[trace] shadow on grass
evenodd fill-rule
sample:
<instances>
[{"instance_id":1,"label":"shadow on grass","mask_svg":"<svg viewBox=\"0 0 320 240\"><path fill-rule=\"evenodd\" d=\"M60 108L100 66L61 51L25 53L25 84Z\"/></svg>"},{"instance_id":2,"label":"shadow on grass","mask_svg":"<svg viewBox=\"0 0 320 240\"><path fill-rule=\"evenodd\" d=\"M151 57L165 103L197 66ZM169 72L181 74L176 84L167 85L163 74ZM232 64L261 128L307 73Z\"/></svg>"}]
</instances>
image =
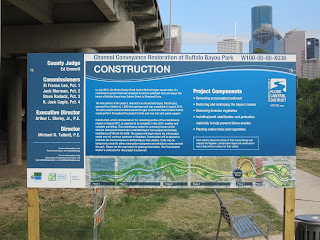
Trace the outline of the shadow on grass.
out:
<instances>
[{"instance_id":1,"label":"shadow on grass","mask_svg":"<svg viewBox=\"0 0 320 240\"><path fill-rule=\"evenodd\" d=\"M212 240L212 237L206 237L201 235L201 234L190 229L186 231L187 230L181 229L169 229L169 233L166 235L165 239L172 240Z\"/></svg>"},{"instance_id":2,"label":"shadow on grass","mask_svg":"<svg viewBox=\"0 0 320 240\"><path fill-rule=\"evenodd\" d=\"M133 191L129 191L124 195L114 199L109 197L106 208L104 228L98 227L98 239L136 240L147 239L177 239L206 240L214 238L219 220L219 204L211 189L198 190L182 189L140 189ZM66 200L47 200L47 202L40 206L40 227L41 239L92 239L93 229L93 207L80 206L80 204L70 203ZM271 219L273 231L278 232L282 230L282 219L270 205L261 198L253 193L252 189L221 189L219 191L225 200L232 198L247 198L251 200L255 206L255 212L267 215ZM0 226L8 225L0 229L0 239L27 239L27 213L19 214L0 216ZM222 234L228 234L230 230L227 225L223 222L221 232ZM240 204L237 208L244 209Z\"/></svg>"}]
</instances>

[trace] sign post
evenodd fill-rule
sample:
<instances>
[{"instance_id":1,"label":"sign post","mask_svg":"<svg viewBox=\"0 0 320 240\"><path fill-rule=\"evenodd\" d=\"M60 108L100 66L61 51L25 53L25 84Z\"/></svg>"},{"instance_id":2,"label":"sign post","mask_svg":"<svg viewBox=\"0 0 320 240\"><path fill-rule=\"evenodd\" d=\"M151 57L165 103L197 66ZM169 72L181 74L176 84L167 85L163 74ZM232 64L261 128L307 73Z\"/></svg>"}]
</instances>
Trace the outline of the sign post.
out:
<instances>
[{"instance_id":1,"label":"sign post","mask_svg":"<svg viewBox=\"0 0 320 240\"><path fill-rule=\"evenodd\" d=\"M28 188L28 239L31 240L38 240L40 239L39 222L39 189L35 188Z\"/></svg>"},{"instance_id":2,"label":"sign post","mask_svg":"<svg viewBox=\"0 0 320 240\"><path fill-rule=\"evenodd\" d=\"M285 188L284 191L284 204L283 223L283 239L286 240L290 240L294 239L295 231L295 188Z\"/></svg>"}]
</instances>

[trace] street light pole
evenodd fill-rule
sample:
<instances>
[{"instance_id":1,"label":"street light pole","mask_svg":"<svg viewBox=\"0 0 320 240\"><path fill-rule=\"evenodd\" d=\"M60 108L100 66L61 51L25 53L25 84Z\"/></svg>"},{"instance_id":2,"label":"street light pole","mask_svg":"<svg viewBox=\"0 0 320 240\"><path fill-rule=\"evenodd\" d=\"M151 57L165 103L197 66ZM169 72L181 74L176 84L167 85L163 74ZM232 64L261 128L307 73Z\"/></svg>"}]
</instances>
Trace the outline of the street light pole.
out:
<instances>
[{"instance_id":1,"label":"street light pole","mask_svg":"<svg viewBox=\"0 0 320 240\"><path fill-rule=\"evenodd\" d=\"M171 49L172 46L171 43L172 45L171 38L171 27L172 13L172 0L170 0L170 18L169 33L169 53L173 52L172 51L172 47Z\"/></svg>"}]
</instances>

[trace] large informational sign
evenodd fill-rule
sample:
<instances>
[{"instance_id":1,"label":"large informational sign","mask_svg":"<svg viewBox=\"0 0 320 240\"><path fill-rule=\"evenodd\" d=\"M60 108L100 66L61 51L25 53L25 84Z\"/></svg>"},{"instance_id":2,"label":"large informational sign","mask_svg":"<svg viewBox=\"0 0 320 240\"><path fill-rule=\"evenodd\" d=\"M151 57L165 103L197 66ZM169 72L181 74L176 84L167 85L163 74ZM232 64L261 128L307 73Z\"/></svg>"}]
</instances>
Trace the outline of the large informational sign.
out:
<instances>
[{"instance_id":1,"label":"large informational sign","mask_svg":"<svg viewBox=\"0 0 320 240\"><path fill-rule=\"evenodd\" d=\"M295 55L248 54L78 54L28 54L28 103L27 107L28 143L28 187L64 188L99 187L149 187L153 188L170 187L192 188L205 187L217 188L258 187L295 187L296 100Z\"/></svg>"}]
</instances>

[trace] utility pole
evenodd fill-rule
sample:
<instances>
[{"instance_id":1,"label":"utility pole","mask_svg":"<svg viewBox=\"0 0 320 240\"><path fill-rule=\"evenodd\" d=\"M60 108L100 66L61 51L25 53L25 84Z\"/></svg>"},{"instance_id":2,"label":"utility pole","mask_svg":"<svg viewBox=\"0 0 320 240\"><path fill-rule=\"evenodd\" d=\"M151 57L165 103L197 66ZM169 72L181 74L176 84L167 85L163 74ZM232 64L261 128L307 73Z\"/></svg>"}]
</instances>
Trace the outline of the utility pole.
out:
<instances>
[{"instance_id":1,"label":"utility pole","mask_svg":"<svg viewBox=\"0 0 320 240\"><path fill-rule=\"evenodd\" d=\"M172 46L171 37L171 26L172 22L171 24L172 18L172 0L170 0L170 17L169 32L169 53L173 52L172 51L172 47L171 49Z\"/></svg>"},{"instance_id":2,"label":"utility pole","mask_svg":"<svg viewBox=\"0 0 320 240\"><path fill-rule=\"evenodd\" d=\"M234 39L236 40L237 39L236 28L236 16L235 19L235 30Z\"/></svg>"}]
</instances>

